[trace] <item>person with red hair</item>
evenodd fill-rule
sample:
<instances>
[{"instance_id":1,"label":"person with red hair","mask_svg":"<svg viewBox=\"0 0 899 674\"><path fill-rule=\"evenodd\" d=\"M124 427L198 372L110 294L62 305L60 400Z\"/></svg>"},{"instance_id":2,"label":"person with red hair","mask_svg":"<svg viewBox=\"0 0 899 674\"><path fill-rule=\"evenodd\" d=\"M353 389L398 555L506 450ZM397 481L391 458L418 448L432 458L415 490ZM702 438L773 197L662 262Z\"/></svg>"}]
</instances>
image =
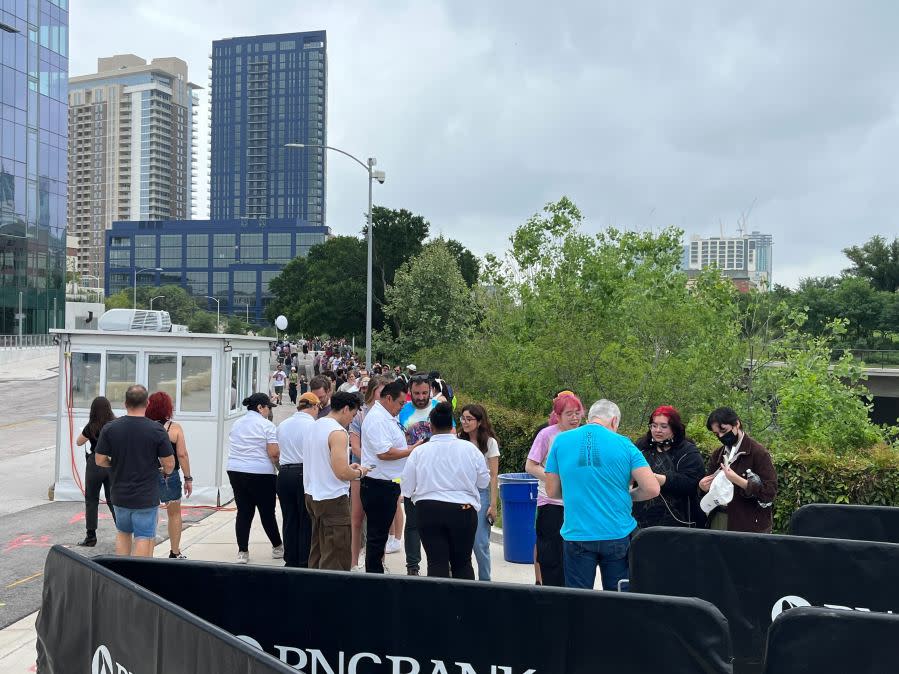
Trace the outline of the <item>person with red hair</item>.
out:
<instances>
[{"instance_id":1,"label":"person with red hair","mask_svg":"<svg viewBox=\"0 0 899 674\"><path fill-rule=\"evenodd\" d=\"M564 542L561 535L561 530L564 518L564 505L562 499L552 499L547 495L545 483L546 477L545 470L546 460L554 439L559 433L577 428L580 424L585 412L583 404L579 398L569 391L562 391L553 401L553 406L548 425L538 433L533 443L526 462L526 471L539 480L538 489L536 527L536 564L539 569L539 584L546 586L565 587L563 560Z\"/></svg>"},{"instance_id":2,"label":"person with red hair","mask_svg":"<svg viewBox=\"0 0 899 674\"><path fill-rule=\"evenodd\" d=\"M176 422L172 421L173 413L173 400L167 392L159 391L149 396L146 417L163 425L169 437L175 457L175 469L169 477L163 477L160 473L159 482L159 502L166 505L170 546L169 559L187 559L180 549L180 544L182 529L181 500L182 492L182 471L183 475L183 492L188 499L192 493L192 481L188 454L183 428Z\"/></svg>"},{"instance_id":3,"label":"person with red hair","mask_svg":"<svg viewBox=\"0 0 899 674\"><path fill-rule=\"evenodd\" d=\"M705 517L699 506L698 485L705 472L704 462L696 445L686 437L685 427L677 408L663 404L649 415L647 433L635 443L643 455L660 485L660 495L654 498L634 503L633 514L641 528L654 526L695 527L700 528L704 525Z\"/></svg>"}]
</instances>

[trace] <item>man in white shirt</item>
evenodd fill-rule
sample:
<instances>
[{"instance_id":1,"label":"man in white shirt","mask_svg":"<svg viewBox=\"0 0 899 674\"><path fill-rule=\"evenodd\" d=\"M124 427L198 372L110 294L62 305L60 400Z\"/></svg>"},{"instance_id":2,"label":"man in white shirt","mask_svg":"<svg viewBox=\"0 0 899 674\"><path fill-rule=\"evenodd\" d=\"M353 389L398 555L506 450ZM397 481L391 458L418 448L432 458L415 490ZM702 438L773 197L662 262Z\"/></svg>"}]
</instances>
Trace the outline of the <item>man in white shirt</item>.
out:
<instances>
[{"instance_id":1,"label":"man in white shirt","mask_svg":"<svg viewBox=\"0 0 899 674\"><path fill-rule=\"evenodd\" d=\"M490 477L483 454L469 441L457 438L453 430L453 415L451 403L443 402L435 406L430 415L432 436L428 442L410 456L403 471L401 484L403 496L415 503L418 517L418 527L428 562L428 576L475 580L471 559L477 527L477 514L481 506L480 491L489 485Z\"/></svg>"},{"instance_id":2,"label":"man in white shirt","mask_svg":"<svg viewBox=\"0 0 899 674\"><path fill-rule=\"evenodd\" d=\"M320 402L317 396L311 393L304 393L297 402L297 412L280 424L277 429L278 444L280 449L279 473L277 479L277 493L282 514L283 526L284 558L286 567L307 568L311 542L311 522L305 503L305 495L303 481L303 446L307 435L311 432L319 410Z\"/></svg>"},{"instance_id":3,"label":"man in white shirt","mask_svg":"<svg viewBox=\"0 0 899 674\"><path fill-rule=\"evenodd\" d=\"M361 405L358 395L339 392L331 396L331 412L325 417L314 422L312 429L307 435L303 448L305 501L312 525L308 568L351 571L351 508L349 494L351 480L364 478L368 470L355 463L349 464L349 439L347 428Z\"/></svg>"},{"instance_id":4,"label":"man in white shirt","mask_svg":"<svg viewBox=\"0 0 899 674\"><path fill-rule=\"evenodd\" d=\"M362 449L362 464L371 469L368 475L362 480L360 492L362 504L367 518L366 573L384 573L383 560L390 527L395 515L401 487L397 482L401 475L407 458L422 441L407 446L406 437L396 418L404 403L405 387L401 381L393 381L384 387L378 400L367 413L362 425L361 443Z\"/></svg>"}]
</instances>

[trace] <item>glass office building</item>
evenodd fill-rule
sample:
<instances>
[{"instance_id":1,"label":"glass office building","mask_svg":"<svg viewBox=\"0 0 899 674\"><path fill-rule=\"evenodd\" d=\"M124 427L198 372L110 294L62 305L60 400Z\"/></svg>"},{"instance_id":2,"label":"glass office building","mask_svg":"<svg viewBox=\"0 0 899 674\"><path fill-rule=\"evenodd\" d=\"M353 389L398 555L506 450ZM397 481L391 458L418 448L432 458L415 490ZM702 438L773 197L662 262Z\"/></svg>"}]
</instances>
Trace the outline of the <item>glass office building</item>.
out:
<instances>
[{"instance_id":1,"label":"glass office building","mask_svg":"<svg viewBox=\"0 0 899 674\"><path fill-rule=\"evenodd\" d=\"M311 247L324 242L331 234L327 227L299 225L293 219L260 221L218 220L127 221L114 223L106 233L105 286L108 295L137 285L156 286L171 284L180 285L197 298L208 310L215 312L217 307L211 297L218 301L221 315L247 316L252 323L261 324L265 308L272 298L268 283L296 256L305 256Z\"/></svg>"},{"instance_id":2,"label":"glass office building","mask_svg":"<svg viewBox=\"0 0 899 674\"><path fill-rule=\"evenodd\" d=\"M39 334L64 324L66 241L67 151L68 0L4 0L0 5L0 334Z\"/></svg>"},{"instance_id":3,"label":"glass office building","mask_svg":"<svg viewBox=\"0 0 899 674\"><path fill-rule=\"evenodd\" d=\"M289 143L323 145L327 144L327 60L325 31L231 38L213 42L210 82L211 106L210 216L212 220L275 218L290 218L321 226L325 224L326 170L325 150L319 149L290 149L283 147Z\"/></svg>"}]
</instances>

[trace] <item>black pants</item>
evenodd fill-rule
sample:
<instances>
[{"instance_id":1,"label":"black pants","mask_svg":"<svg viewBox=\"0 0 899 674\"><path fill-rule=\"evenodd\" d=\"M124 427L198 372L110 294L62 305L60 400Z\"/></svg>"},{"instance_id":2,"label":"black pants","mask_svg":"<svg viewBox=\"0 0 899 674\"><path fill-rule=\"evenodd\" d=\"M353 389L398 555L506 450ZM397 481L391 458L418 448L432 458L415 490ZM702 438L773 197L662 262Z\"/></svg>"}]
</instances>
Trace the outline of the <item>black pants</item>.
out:
<instances>
[{"instance_id":1,"label":"black pants","mask_svg":"<svg viewBox=\"0 0 899 674\"><path fill-rule=\"evenodd\" d=\"M282 546L282 540L275 517L276 475L247 473L235 471L227 471L237 507L237 513L235 525L236 535L239 551L248 552L250 528L257 508L264 529L273 547Z\"/></svg>"},{"instance_id":2,"label":"black pants","mask_svg":"<svg viewBox=\"0 0 899 674\"><path fill-rule=\"evenodd\" d=\"M537 507L536 533L537 561L540 567L543 586L565 587L565 581L563 561L564 542L561 535L561 529L564 517L564 506L553 504L548 504Z\"/></svg>"},{"instance_id":3,"label":"black pants","mask_svg":"<svg viewBox=\"0 0 899 674\"><path fill-rule=\"evenodd\" d=\"M110 496L111 490L111 478L109 469L97 466L95 462L95 455L91 454L86 456L85 475L85 520L87 533L95 533L98 527L98 513L100 492L102 486L106 502L115 522L115 514Z\"/></svg>"},{"instance_id":4,"label":"black pants","mask_svg":"<svg viewBox=\"0 0 899 674\"><path fill-rule=\"evenodd\" d=\"M301 463L283 467L277 477L277 493L282 514L285 567L308 568L312 526L310 517L306 507L303 483L303 467Z\"/></svg>"},{"instance_id":5,"label":"black pants","mask_svg":"<svg viewBox=\"0 0 899 674\"><path fill-rule=\"evenodd\" d=\"M416 505L410 498L405 498L403 504L405 515L406 516L403 535L407 569L413 569L418 570L421 562L421 540Z\"/></svg>"},{"instance_id":6,"label":"black pants","mask_svg":"<svg viewBox=\"0 0 899 674\"><path fill-rule=\"evenodd\" d=\"M475 576L472 564L472 555L477 526L477 511L471 505L429 500L422 500L417 503L418 528L427 557L427 576L473 580Z\"/></svg>"},{"instance_id":7,"label":"black pants","mask_svg":"<svg viewBox=\"0 0 899 674\"><path fill-rule=\"evenodd\" d=\"M297 383L290 382L288 391L290 400L295 405L297 401Z\"/></svg>"},{"instance_id":8,"label":"black pants","mask_svg":"<svg viewBox=\"0 0 899 674\"><path fill-rule=\"evenodd\" d=\"M362 478L360 490L361 503L367 519L367 532L365 566L368 573L384 573L383 558L391 524L395 516L400 492L400 485L392 481L367 478Z\"/></svg>"}]
</instances>

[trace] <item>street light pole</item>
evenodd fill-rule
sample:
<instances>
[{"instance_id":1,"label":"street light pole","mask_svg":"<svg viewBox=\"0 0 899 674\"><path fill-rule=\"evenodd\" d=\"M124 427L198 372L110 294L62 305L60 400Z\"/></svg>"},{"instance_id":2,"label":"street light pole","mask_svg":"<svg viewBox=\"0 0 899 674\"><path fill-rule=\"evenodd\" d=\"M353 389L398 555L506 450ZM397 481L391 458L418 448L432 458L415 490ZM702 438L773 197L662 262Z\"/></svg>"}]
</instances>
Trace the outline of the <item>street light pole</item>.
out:
<instances>
[{"instance_id":1,"label":"street light pole","mask_svg":"<svg viewBox=\"0 0 899 674\"><path fill-rule=\"evenodd\" d=\"M216 302L217 306L216 333L219 333L220 319L220 301L215 298L210 296L206 296L207 299L210 299Z\"/></svg>"},{"instance_id":2,"label":"street light pole","mask_svg":"<svg viewBox=\"0 0 899 674\"><path fill-rule=\"evenodd\" d=\"M160 272L164 270L160 267L155 268L151 268L135 269L133 277L133 309L137 310L136 309L136 279L138 274L147 271L155 271Z\"/></svg>"},{"instance_id":3,"label":"street light pole","mask_svg":"<svg viewBox=\"0 0 899 674\"><path fill-rule=\"evenodd\" d=\"M164 295L157 295L159 296L155 296L150 299L150 309L152 312L153 308L153 303L155 299L159 299L167 297Z\"/></svg>"},{"instance_id":4,"label":"street light pole","mask_svg":"<svg viewBox=\"0 0 899 674\"><path fill-rule=\"evenodd\" d=\"M366 303L366 366L369 371L372 366L372 323L373 301L373 225L372 188L373 180L377 179L382 185L386 178L385 172L372 170L377 163L375 158L369 157L366 162L343 150L332 146L316 144L289 143L284 146L290 148L310 148L331 150L347 156L365 169L369 178L367 245L367 280Z\"/></svg>"}]
</instances>

